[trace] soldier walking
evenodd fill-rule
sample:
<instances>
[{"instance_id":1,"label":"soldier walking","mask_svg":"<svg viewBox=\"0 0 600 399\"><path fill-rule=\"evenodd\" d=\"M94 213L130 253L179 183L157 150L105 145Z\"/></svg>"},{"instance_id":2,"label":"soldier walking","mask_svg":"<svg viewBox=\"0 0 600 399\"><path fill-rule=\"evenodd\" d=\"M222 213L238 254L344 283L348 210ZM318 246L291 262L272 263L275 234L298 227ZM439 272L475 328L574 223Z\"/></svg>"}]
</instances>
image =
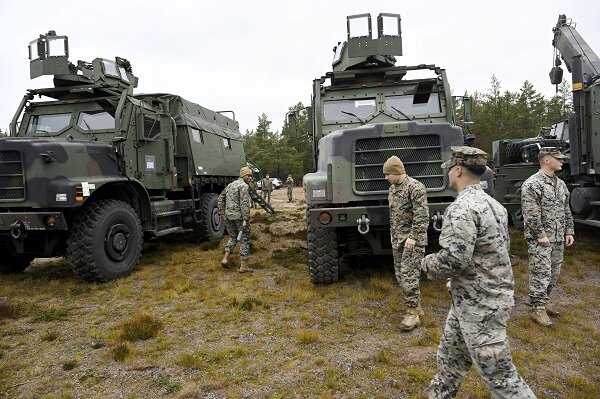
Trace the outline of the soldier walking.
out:
<instances>
[{"instance_id":1,"label":"soldier walking","mask_svg":"<svg viewBox=\"0 0 600 399\"><path fill-rule=\"evenodd\" d=\"M264 200L270 204L271 198L271 193L273 189L273 184L271 178L270 179L268 172L265 177L262 179L261 184L262 195Z\"/></svg>"},{"instance_id":2,"label":"soldier walking","mask_svg":"<svg viewBox=\"0 0 600 399\"><path fill-rule=\"evenodd\" d=\"M447 278L452 301L437 353L437 373L425 390L430 398L452 398L456 396L461 383L473 363L490 390L493 398L535 398L534 393L517 371L512 361L507 334L507 324L514 301L514 280L509 255L508 215L505 208L481 189L480 177L485 171L487 153L472 147L452 147L453 156L441 166L447 168L450 187L458 192L458 197L445 211L439 243L441 250L424 258L421 265L428 278Z\"/></svg>"},{"instance_id":3,"label":"soldier walking","mask_svg":"<svg viewBox=\"0 0 600 399\"><path fill-rule=\"evenodd\" d=\"M252 172L250 168L243 166L240 170L240 178L234 181L227 186L219 196L218 201L218 208L219 214L225 217L225 227L230 238L225 248L225 255L221 262L223 268L229 268L229 264L228 257L233 251L238 240L240 245L240 265L239 272L241 273L254 271L247 264L249 256L250 222L250 204L251 200L248 191L248 184L252 178Z\"/></svg>"},{"instance_id":4,"label":"soldier walking","mask_svg":"<svg viewBox=\"0 0 600 399\"><path fill-rule=\"evenodd\" d=\"M396 156L392 156L383 164L383 172L386 178L391 184L388 195L390 219L390 231L394 260L395 273L398 283L404 294L408 311L401 323L400 328L405 331L409 331L420 325L420 318L424 313L420 305L420 289L419 285L421 260L424 256L427 243L427 230L429 222L429 214L427 200L426 189L423 184L407 175L402 161Z\"/></svg>"},{"instance_id":5,"label":"soldier walking","mask_svg":"<svg viewBox=\"0 0 600 399\"><path fill-rule=\"evenodd\" d=\"M249 189L254 190L255 193L257 193L258 187L258 185L254 178L252 177L248 184ZM251 206L252 208L256 208L256 204L251 197Z\"/></svg>"},{"instance_id":6,"label":"soldier walking","mask_svg":"<svg viewBox=\"0 0 600 399\"><path fill-rule=\"evenodd\" d=\"M294 179L293 179L291 174L289 174L286 180L287 190L288 202L293 202L292 195L293 195Z\"/></svg>"},{"instance_id":7,"label":"soldier walking","mask_svg":"<svg viewBox=\"0 0 600 399\"><path fill-rule=\"evenodd\" d=\"M553 326L549 316L560 316L559 312L547 306L552 289L556 286L564 256L564 246L571 246L574 242L574 225L569 203L569 192L566 185L555 173L561 170L565 157L558 148L548 147L540 149L538 158L540 165L540 170L525 181L522 187L521 204L524 221L524 234L528 245L529 259L529 280L530 302L533 307L531 317L536 323L545 326Z\"/></svg>"}]
</instances>

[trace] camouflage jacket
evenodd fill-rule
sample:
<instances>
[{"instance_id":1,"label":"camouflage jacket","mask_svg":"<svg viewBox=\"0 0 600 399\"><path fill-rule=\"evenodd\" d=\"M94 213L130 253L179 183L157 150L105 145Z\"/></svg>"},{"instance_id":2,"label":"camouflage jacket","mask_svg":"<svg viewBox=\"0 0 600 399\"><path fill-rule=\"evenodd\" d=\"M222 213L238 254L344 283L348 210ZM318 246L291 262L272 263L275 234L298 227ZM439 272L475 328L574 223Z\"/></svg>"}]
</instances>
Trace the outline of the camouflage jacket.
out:
<instances>
[{"instance_id":1,"label":"camouflage jacket","mask_svg":"<svg viewBox=\"0 0 600 399\"><path fill-rule=\"evenodd\" d=\"M252 180L248 183L248 187L256 191L258 190L258 185L256 181Z\"/></svg>"},{"instance_id":2,"label":"camouflage jacket","mask_svg":"<svg viewBox=\"0 0 600 399\"><path fill-rule=\"evenodd\" d=\"M442 230L439 239L441 250L437 253L428 255L422 260L421 268L430 279L439 278L450 278L453 303L457 317L461 320L478 322L501 316L507 317L514 304L513 290L514 280L509 254L510 242L508 231L508 219L506 209L482 190L480 184L468 186L460 192L456 199L446 210L444 214Z\"/></svg>"},{"instance_id":3,"label":"camouflage jacket","mask_svg":"<svg viewBox=\"0 0 600 399\"><path fill-rule=\"evenodd\" d=\"M294 186L294 182L293 178L289 177L286 180L287 189L288 188L293 188Z\"/></svg>"},{"instance_id":4,"label":"camouflage jacket","mask_svg":"<svg viewBox=\"0 0 600 399\"><path fill-rule=\"evenodd\" d=\"M397 249L400 248L401 243L408 238L414 239L417 246L427 246L427 230L429 223L429 213L427 201L426 188L422 183L408 176L401 184L392 184L389 189L389 193L388 197L390 212L390 231L392 246Z\"/></svg>"},{"instance_id":5,"label":"camouflage jacket","mask_svg":"<svg viewBox=\"0 0 600 399\"><path fill-rule=\"evenodd\" d=\"M560 178L547 176L543 172L539 171L530 177L522 184L521 204L524 221L524 231L526 240L536 240L545 236L552 242L563 242L565 235L574 235L574 223L569 204L570 195L566 185Z\"/></svg>"},{"instance_id":6,"label":"camouflage jacket","mask_svg":"<svg viewBox=\"0 0 600 399\"><path fill-rule=\"evenodd\" d=\"M251 202L248 190L248 186L241 177L228 185L219 196L218 201L218 211L220 215L224 215L227 220L244 220L248 221L250 218L250 208Z\"/></svg>"},{"instance_id":7,"label":"camouflage jacket","mask_svg":"<svg viewBox=\"0 0 600 399\"><path fill-rule=\"evenodd\" d=\"M272 179L270 178L263 178L261 182L261 190L264 191L273 191Z\"/></svg>"}]
</instances>

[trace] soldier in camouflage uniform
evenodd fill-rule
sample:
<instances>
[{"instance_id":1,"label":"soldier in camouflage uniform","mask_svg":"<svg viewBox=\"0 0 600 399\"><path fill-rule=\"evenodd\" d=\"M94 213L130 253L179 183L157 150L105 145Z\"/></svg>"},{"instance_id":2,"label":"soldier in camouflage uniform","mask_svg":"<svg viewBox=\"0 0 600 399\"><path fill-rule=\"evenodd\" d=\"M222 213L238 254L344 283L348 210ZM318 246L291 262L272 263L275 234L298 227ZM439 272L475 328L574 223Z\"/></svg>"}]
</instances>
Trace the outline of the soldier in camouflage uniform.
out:
<instances>
[{"instance_id":1,"label":"soldier in camouflage uniform","mask_svg":"<svg viewBox=\"0 0 600 399\"><path fill-rule=\"evenodd\" d=\"M538 158L540 163L540 171L528 178L522 186L521 204L524 221L524 234L528 244L529 258L529 280L530 302L533 308L531 317L536 323L546 326L552 326L552 322L548 316L558 316L559 312L546 306L553 287L557 284L564 255L564 245L569 246L574 243L574 225L569 203L569 193L566 184L554 174L561 170L565 157L558 148L547 147L540 150Z\"/></svg>"},{"instance_id":2,"label":"soldier in camouflage uniform","mask_svg":"<svg viewBox=\"0 0 600 399\"><path fill-rule=\"evenodd\" d=\"M445 210L439 242L441 250L424 258L421 267L428 277L449 279L448 285L452 298L452 303L437 352L437 373L426 390L430 398L455 398L462 381L473 363L492 393L492 398L535 398L534 394L517 371L512 361L507 334L507 324L514 301L514 281L509 254L509 240L507 211L503 206L483 191L480 184L480 177L485 171L487 153L475 148L461 146L452 148L453 154L451 159L441 166L448 169L449 186L458 192L457 199Z\"/></svg>"},{"instance_id":3,"label":"soldier in camouflage uniform","mask_svg":"<svg viewBox=\"0 0 600 399\"><path fill-rule=\"evenodd\" d=\"M294 184L294 179L293 179L291 174L289 174L286 180L287 190L288 202L293 202L292 197L293 190Z\"/></svg>"},{"instance_id":4,"label":"soldier in camouflage uniform","mask_svg":"<svg viewBox=\"0 0 600 399\"><path fill-rule=\"evenodd\" d=\"M427 243L427 230L429 222L429 214L427 202L426 188L422 183L408 176L401 160L396 156L392 156L383 164L383 172L386 178L391 184L388 195L390 214L390 231L394 260L395 275L405 297L405 301L408 311L400 325L401 330L408 331L420 325L420 317L424 314L420 304L420 292L419 285L421 260L424 256Z\"/></svg>"},{"instance_id":5,"label":"soldier in camouflage uniform","mask_svg":"<svg viewBox=\"0 0 600 399\"><path fill-rule=\"evenodd\" d=\"M261 182L261 186L262 196L264 200L270 204L271 198L271 193L273 189L273 184L271 178L270 179L268 172L264 178L263 178Z\"/></svg>"},{"instance_id":6,"label":"soldier in camouflage uniform","mask_svg":"<svg viewBox=\"0 0 600 399\"><path fill-rule=\"evenodd\" d=\"M241 273L254 271L246 265L249 258L250 218L250 204L251 200L248 191L248 184L252 178L252 172L250 168L243 166L240 170L240 178L229 184L218 197L218 211L220 215L225 217L225 227L230 238L225 248L225 254L221 263L223 267L229 268L228 257L233 251L237 242L239 241L240 247L240 265L239 272Z\"/></svg>"},{"instance_id":7,"label":"soldier in camouflage uniform","mask_svg":"<svg viewBox=\"0 0 600 399\"><path fill-rule=\"evenodd\" d=\"M248 187L256 192L258 192L258 185L254 178L252 177L250 181L248 183ZM251 206L252 208L256 208L256 203L251 199Z\"/></svg>"}]
</instances>

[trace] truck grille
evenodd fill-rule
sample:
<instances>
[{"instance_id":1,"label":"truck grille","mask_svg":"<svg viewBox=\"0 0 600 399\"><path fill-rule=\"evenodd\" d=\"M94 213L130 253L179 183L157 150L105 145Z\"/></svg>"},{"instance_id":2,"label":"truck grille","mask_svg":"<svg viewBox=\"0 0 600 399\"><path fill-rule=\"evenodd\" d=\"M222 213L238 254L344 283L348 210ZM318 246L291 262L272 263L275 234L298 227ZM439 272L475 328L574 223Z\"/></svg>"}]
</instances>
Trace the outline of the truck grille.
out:
<instances>
[{"instance_id":1,"label":"truck grille","mask_svg":"<svg viewBox=\"0 0 600 399\"><path fill-rule=\"evenodd\" d=\"M354 152L354 187L357 192L367 193L388 191L390 183L385 180L382 169L384 163L390 156L397 155L404 164L407 174L423 183L427 189L444 189L444 175L441 167L442 159L440 139L439 135L410 135L412 136L381 137L356 140Z\"/></svg>"},{"instance_id":2,"label":"truck grille","mask_svg":"<svg viewBox=\"0 0 600 399\"><path fill-rule=\"evenodd\" d=\"M0 200L23 200L25 197L25 190L23 168L20 151L8 150L6 151L0 151Z\"/></svg>"}]
</instances>

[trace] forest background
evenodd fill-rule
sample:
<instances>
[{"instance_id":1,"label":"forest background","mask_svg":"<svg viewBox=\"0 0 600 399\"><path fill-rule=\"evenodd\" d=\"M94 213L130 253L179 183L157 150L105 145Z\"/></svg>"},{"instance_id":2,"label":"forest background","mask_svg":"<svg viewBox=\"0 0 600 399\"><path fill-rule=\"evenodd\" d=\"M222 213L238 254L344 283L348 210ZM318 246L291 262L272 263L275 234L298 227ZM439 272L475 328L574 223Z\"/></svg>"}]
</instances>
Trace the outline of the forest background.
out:
<instances>
[{"instance_id":1,"label":"forest background","mask_svg":"<svg viewBox=\"0 0 600 399\"><path fill-rule=\"evenodd\" d=\"M555 95L548 99L536 90L531 82L525 81L517 92L503 91L500 81L494 74L491 79L491 86L486 92L464 93L473 99L473 116L474 124L464 131L465 135L470 133L476 135L474 146L482 149L492 156L492 141L511 138L524 138L537 136L541 128L566 120L572 111L572 96L570 84L565 80L557 86ZM289 107L289 111L296 111L298 128L297 134L293 135L285 119L281 131L272 131L272 122L265 113L259 116L256 129L246 130L244 135L246 156L265 173L270 173L271 177L285 178L288 174L292 174L297 184L300 184L304 174L314 171L312 152L313 145L312 138L308 133L308 115L304 103L300 102ZM456 120L462 120L462 109L458 106Z\"/></svg>"}]
</instances>

